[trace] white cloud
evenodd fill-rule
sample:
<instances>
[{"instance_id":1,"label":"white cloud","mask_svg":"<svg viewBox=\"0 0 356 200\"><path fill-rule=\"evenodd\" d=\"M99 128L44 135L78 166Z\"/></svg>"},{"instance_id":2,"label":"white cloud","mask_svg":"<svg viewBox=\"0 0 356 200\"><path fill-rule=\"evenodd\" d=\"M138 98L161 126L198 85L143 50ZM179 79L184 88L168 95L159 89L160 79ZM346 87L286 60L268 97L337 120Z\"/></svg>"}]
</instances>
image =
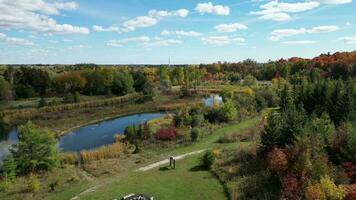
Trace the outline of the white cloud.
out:
<instances>
[{"instance_id":1,"label":"white cloud","mask_svg":"<svg viewBox=\"0 0 356 200\"><path fill-rule=\"evenodd\" d=\"M167 39L163 39L159 37L150 38L150 37L145 36L141 36L139 37L132 37L119 40L109 40L107 43L108 46L121 47L129 43L136 43L140 45L145 47L162 46L167 46L175 44L179 44L183 42L181 40Z\"/></svg>"},{"instance_id":2,"label":"white cloud","mask_svg":"<svg viewBox=\"0 0 356 200\"><path fill-rule=\"evenodd\" d=\"M346 26L350 26L351 24L348 20L345 24Z\"/></svg>"},{"instance_id":3,"label":"white cloud","mask_svg":"<svg viewBox=\"0 0 356 200\"><path fill-rule=\"evenodd\" d=\"M297 35L306 34L311 34L322 33L333 32L339 30L339 27L330 25L331 26L319 26L313 27L309 29L304 28L294 29L279 29L272 31L270 36L269 39L273 41L278 41L286 37L289 37Z\"/></svg>"},{"instance_id":4,"label":"white cloud","mask_svg":"<svg viewBox=\"0 0 356 200\"><path fill-rule=\"evenodd\" d=\"M181 30L173 31L163 30L161 33L161 35L167 36L168 35L186 36L191 37L195 37L203 35L202 33L193 31L185 31Z\"/></svg>"},{"instance_id":5,"label":"white cloud","mask_svg":"<svg viewBox=\"0 0 356 200\"><path fill-rule=\"evenodd\" d=\"M201 39L205 45L206 44L220 46L232 44L245 45L245 39L240 37L236 37L234 38L227 36L211 36L209 37L202 37Z\"/></svg>"},{"instance_id":6,"label":"white cloud","mask_svg":"<svg viewBox=\"0 0 356 200\"><path fill-rule=\"evenodd\" d=\"M230 8L228 6L218 5L213 5L212 1L207 3L200 3L196 6L195 10L202 14L207 13L218 15L225 15L225 16L230 14Z\"/></svg>"},{"instance_id":7,"label":"white cloud","mask_svg":"<svg viewBox=\"0 0 356 200\"><path fill-rule=\"evenodd\" d=\"M148 14L149 14L150 17L159 18L172 16L183 17L187 17L189 13L189 11L185 9L179 9L179 10L168 12L170 11L164 11L150 10Z\"/></svg>"},{"instance_id":8,"label":"white cloud","mask_svg":"<svg viewBox=\"0 0 356 200\"><path fill-rule=\"evenodd\" d=\"M148 27L152 26L158 23L158 19L152 17L146 16L140 16L135 18L124 22L123 25L123 31L127 32L136 30L137 28L141 28Z\"/></svg>"},{"instance_id":9,"label":"white cloud","mask_svg":"<svg viewBox=\"0 0 356 200\"><path fill-rule=\"evenodd\" d=\"M274 0L260 6L261 11L254 11L250 12L250 14L255 15L259 15L261 19L271 20L276 21L282 21L291 20L291 16L287 13L297 13L302 12L313 9L319 6L320 4L319 2L313 1L308 2L286 3L281 2L283 3L278 2L278 0Z\"/></svg>"},{"instance_id":10,"label":"white cloud","mask_svg":"<svg viewBox=\"0 0 356 200\"><path fill-rule=\"evenodd\" d=\"M170 11L162 11L164 10L159 11L155 10L151 10L148 12L148 16L139 16L133 19L128 20L123 23L122 26L122 31L127 32L134 31L138 28L143 28L152 26L156 25L159 21L160 20L166 17L172 17L172 16L185 18L184 17L188 16L189 12L188 10L184 9L178 9L180 10Z\"/></svg>"},{"instance_id":11,"label":"white cloud","mask_svg":"<svg viewBox=\"0 0 356 200\"><path fill-rule=\"evenodd\" d=\"M0 0L0 28L9 29L29 29L33 31L40 32L45 32L51 34L89 34L89 29L85 27L81 27L75 26L68 24L59 24L49 15L59 15L61 10L73 10L77 9L78 5L74 2L54 2L48 3L43 0Z\"/></svg>"},{"instance_id":12,"label":"white cloud","mask_svg":"<svg viewBox=\"0 0 356 200\"><path fill-rule=\"evenodd\" d=\"M220 24L214 27L214 29L218 31L219 32L234 32L238 30L245 30L249 28L245 25L238 23L233 23L231 24Z\"/></svg>"},{"instance_id":13,"label":"white cloud","mask_svg":"<svg viewBox=\"0 0 356 200\"><path fill-rule=\"evenodd\" d=\"M110 26L106 28L103 27L98 25L95 25L91 28L95 31L98 32L117 32L119 31L119 27L115 26Z\"/></svg>"},{"instance_id":14,"label":"white cloud","mask_svg":"<svg viewBox=\"0 0 356 200\"><path fill-rule=\"evenodd\" d=\"M342 41L347 44L356 44L356 35L352 35L354 36L350 36L342 37L338 38L338 40Z\"/></svg>"},{"instance_id":15,"label":"white cloud","mask_svg":"<svg viewBox=\"0 0 356 200\"><path fill-rule=\"evenodd\" d=\"M66 39L66 38L61 41L66 42L73 42L73 40L71 39Z\"/></svg>"},{"instance_id":16,"label":"white cloud","mask_svg":"<svg viewBox=\"0 0 356 200\"><path fill-rule=\"evenodd\" d=\"M283 42L283 44L290 45L300 45L309 44L313 44L317 43L316 41L308 40L300 40L298 41L287 41Z\"/></svg>"},{"instance_id":17,"label":"white cloud","mask_svg":"<svg viewBox=\"0 0 356 200\"><path fill-rule=\"evenodd\" d=\"M30 41L26 39L21 38L9 37L5 34L1 33L0 34L0 43L3 43L9 45L24 45L29 46L34 44Z\"/></svg>"},{"instance_id":18,"label":"white cloud","mask_svg":"<svg viewBox=\"0 0 356 200\"><path fill-rule=\"evenodd\" d=\"M334 5L343 4L351 3L353 1L351 0L309 0L311 1L315 1L319 2L323 4L330 4Z\"/></svg>"}]
</instances>

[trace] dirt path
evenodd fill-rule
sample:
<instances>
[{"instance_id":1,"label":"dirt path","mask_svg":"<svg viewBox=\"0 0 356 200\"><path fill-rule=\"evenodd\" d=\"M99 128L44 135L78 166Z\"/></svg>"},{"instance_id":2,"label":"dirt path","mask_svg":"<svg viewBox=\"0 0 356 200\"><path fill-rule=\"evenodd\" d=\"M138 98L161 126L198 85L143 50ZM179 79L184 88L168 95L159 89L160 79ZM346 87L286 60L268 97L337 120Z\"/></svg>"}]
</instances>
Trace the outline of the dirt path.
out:
<instances>
[{"instance_id":1,"label":"dirt path","mask_svg":"<svg viewBox=\"0 0 356 200\"><path fill-rule=\"evenodd\" d=\"M136 170L137 172L139 171L144 172L162 165L167 164L169 163L169 159L165 159L165 160L160 161L149 165L144 167L142 167ZM201 153L205 151L206 150L197 150L199 151L195 151L188 153L177 156L172 157L177 160L179 160L185 158L187 156L188 156Z\"/></svg>"}]
</instances>

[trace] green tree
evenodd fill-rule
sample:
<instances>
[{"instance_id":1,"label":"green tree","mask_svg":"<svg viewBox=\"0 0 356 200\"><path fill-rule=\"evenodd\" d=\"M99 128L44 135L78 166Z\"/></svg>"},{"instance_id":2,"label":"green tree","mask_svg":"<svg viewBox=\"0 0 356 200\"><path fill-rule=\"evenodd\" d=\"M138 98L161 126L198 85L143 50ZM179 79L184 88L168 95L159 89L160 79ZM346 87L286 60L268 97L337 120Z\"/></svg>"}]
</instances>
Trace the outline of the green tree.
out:
<instances>
[{"instance_id":1,"label":"green tree","mask_svg":"<svg viewBox=\"0 0 356 200\"><path fill-rule=\"evenodd\" d=\"M125 72L116 72L114 76L114 80L112 90L113 93L119 95L125 95L129 93L134 92L134 81L132 76L131 73Z\"/></svg>"},{"instance_id":2,"label":"green tree","mask_svg":"<svg viewBox=\"0 0 356 200\"><path fill-rule=\"evenodd\" d=\"M196 141L197 141L201 134L201 130L198 128L196 127L191 130L190 138L191 136L191 141L195 142Z\"/></svg>"},{"instance_id":3,"label":"green tree","mask_svg":"<svg viewBox=\"0 0 356 200\"><path fill-rule=\"evenodd\" d=\"M73 103L74 101L74 97L72 93L69 93L65 95L63 99L63 102L66 103Z\"/></svg>"},{"instance_id":4,"label":"green tree","mask_svg":"<svg viewBox=\"0 0 356 200\"><path fill-rule=\"evenodd\" d=\"M12 93L12 88L9 82L7 82L1 75L0 77L0 101L7 101L11 100L13 96Z\"/></svg>"},{"instance_id":5,"label":"green tree","mask_svg":"<svg viewBox=\"0 0 356 200\"><path fill-rule=\"evenodd\" d=\"M237 110L234 104L231 100L226 100L221 107L220 112L220 120L224 122L229 122L235 120L237 116Z\"/></svg>"},{"instance_id":6,"label":"green tree","mask_svg":"<svg viewBox=\"0 0 356 200\"><path fill-rule=\"evenodd\" d=\"M170 73L168 67L165 67L163 66L159 68L159 76L161 84L164 87L169 88L171 85Z\"/></svg>"},{"instance_id":7,"label":"green tree","mask_svg":"<svg viewBox=\"0 0 356 200\"><path fill-rule=\"evenodd\" d=\"M24 125L19 127L18 132L18 136L19 140L18 143L13 145L10 150L14 158L17 165L17 169L21 174L25 174L38 171L45 170L50 170L54 168L58 163L59 157L56 145L57 143L54 137L54 133L47 130L42 129L38 129L32 122L28 122Z\"/></svg>"},{"instance_id":8,"label":"green tree","mask_svg":"<svg viewBox=\"0 0 356 200\"><path fill-rule=\"evenodd\" d=\"M3 159L3 164L2 169L1 167L3 177L7 178L8 180L12 180L16 177L16 173L17 165L12 155L11 154L7 156L6 156L4 160Z\"/></svg>"},{"instance_id":9,"label":"green tree","mask_svg":"<svg viewBox=\"0 0 356 200\"><path fill-rule=\"evenodd\" d=\"M213 164L214 164L215 158L215 157L212 151L211 150L207 150L209 151L206 151L201 160L201 166L205 169L210 170Z\"/></svg>"},{"instance_id":10,"label":"green tree","mask_svg":"<svg viewBox=\"0 0 356 200\"><path fill-rule=\"evenodd\" d=\"M243 85L247 86L251 86L256 84L256 79L255 77L251 75L248 75L244 77L243 81Z\"/></svg>"},{"instance_id":11,"label":"green tree","mask_svg":"<svg viewBox=\"0 0 356 200\"><path fill-rule=\"evenodd\" d=\"M81 99L80 94L79 92L75 92L73 96L73 102L78 103L80 103Z\"/></svg>"}]
</instances>

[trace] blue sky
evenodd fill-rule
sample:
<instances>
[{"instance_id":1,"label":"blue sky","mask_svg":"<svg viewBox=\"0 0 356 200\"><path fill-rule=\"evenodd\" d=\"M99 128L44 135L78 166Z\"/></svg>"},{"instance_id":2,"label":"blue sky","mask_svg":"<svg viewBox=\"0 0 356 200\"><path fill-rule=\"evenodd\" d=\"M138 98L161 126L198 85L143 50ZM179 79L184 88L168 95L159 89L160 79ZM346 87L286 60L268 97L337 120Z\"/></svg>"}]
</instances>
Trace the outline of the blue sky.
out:
<instances>
[{"instance_id":1,"label":"blue sky","mask_svg":"<svg viewBox=\"0 0 356 200\"><path fill-rule=\"evenodd\" d=\"M212 1L194 0L80 0L73 1L61 0L0 0L0 63L8 64L21 63L39 63L60 64L83 63L116 64L166 64L169 57L172 63L187 64L209 63L219 61L235 62L250 58L261 62L294 56L311 57L328 52L356 50L356 3L351 0L287 0L283 1L271 0L216 0Z\"/></svg>"}]
</instances>

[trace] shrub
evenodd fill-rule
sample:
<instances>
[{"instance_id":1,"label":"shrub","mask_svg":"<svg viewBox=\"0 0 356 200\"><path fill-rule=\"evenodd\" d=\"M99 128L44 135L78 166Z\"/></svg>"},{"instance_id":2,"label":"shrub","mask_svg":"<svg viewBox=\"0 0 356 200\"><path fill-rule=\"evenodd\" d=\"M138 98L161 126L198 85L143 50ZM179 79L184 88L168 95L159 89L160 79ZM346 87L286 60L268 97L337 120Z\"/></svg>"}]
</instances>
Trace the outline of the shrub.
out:
<instances>
[{"instance_id":1,"label":"shrub","mask_svg":"<svg viewBox=\"0 0 356 200\"><path fill-rule=\"evenodd\" d=\"M281 177L282 195L282 199L298 199L297 197L299 196L298 191L300 191L299 184L297 179L294 175L290 174L288 174Z\"/></svg>"},{"instance_id":2,"label":"shrub","mask_svg":"<svg viewBox=\"0 0 356 200\"><path fill-rule=\"evenodd\" d=\"M192 116L191 121L191 127L201 126L200 125L202 124L204 120L204 116L201 114L196 114Z\"/></svg>"},{"instance_id":3,"label":"shrub","mask_svg":"<svg viewBox=\"0 0 356 200\"><path fill-rule=\"evenodd\" d=\"M0 181L0 191L4 192L8 191L11 185L11 181L7 178L5 177L1 180Z\"/></svg>"},{"instance_id":4,"label":"shrub","mask_svg":"<svg viewBox=\"0 0 356 200\"><path fill-rule=\"evenodd\" d=\"M43 98L41 98L38 104L38 106L39 108L47 106L47 103L45 99Z\"/></svg>"},{"instance_id":5,"label":"shrub","mask_svg":"<svg viewBox=\"0 0 356 200\"><path fill-rule=\"evenodd\" d=\"M314 185L308 186L306 189L305 194L306 200L320 200L325 199L325 194L324 194L320 185L321 184L316 184Z\"/></svg>"},{"instance_id":6,"label":"shrub","mask_svg":"<svg viewBox=\"0 0 356 200\"><path fill-rule=\"evenodd\" d=\"M210 150L206 152L205 153L202 158L201 161L201 166L205 169L210 170L213 164L214 164L215 158L215 157L212 151Z\"/></svg>"},{"instance_id":7,"label":"shrub","mask_svg":"<svg viewBox=\"0 0 356 200\"><path fill-rule=\"evenodd\" d=\"M169 128L162 128L157 131L155 137L158 140L164 140L162 141L171 140L175 140L177 135L176 129L172 127L167 127Z\"/></svg>"},{"instance_id":8,"label":"shrub","mask_svg":"<svg viewBox=\"0 0 356 200\"><path fill-rule=\"evenodd\" d=\"M225 122L229 122L235 120L237 116L237 110L235 106L231 100L226 100L224 104L221 106L220 113L220 121Z\"/></svg>"},{"instance_id":9,"label":"shrub","mask_svg":"<svg viewBox=\"0 0 356 200\"><path fill-rule=\"evenodd\" d=\"M190 133L191 139L193 142L198 140L198 139L201 134L201 130L198 128L193 128L191 131L191 135Z\"/></svg>"},{"instance_id":10,"label":"shrub","mask_svg":"<svg viewBox=\"0 0 356 200\"><path fill-rule=\"evenodd\" d=\"M3 177L4 177L9 180L13 180L16 176L16 171L17 165L12 155L9 155L4 159L2 169Z\"/></svg>"},{"instance_id":11,"label":"shrub","mask_svg":"<svg viewBox=\"0 0 356 200\"><path fill-rule=\"evenodd\" d=\"M66 103L73 103L74 101L74 97L72 93L69 93L65 95L63 99L63 102Z\"/></svg>"},{"instance_id":12,"label":"shrub","mask_svg":"<svg viewBox=\"0 0 356 200\"><path fill-rule=\"evenodd\" d=\"M325 195L327 199L336 200L341 200L345 198L346 192L345 188L342 186L336 186L333 180L329 176L325 176L320 179L320 186Z\"/></svg>"},{"instance_id":13,"label":"shrub","mask_svg":"<svg viewBox=\"0 0 356 200\"><path fill-rule=\"evenodd\" d=\"M345 186L346 190L346 195L345 199L348 200L355 200L356 198L356 184L350 184L352 185L347 185Z\"/></svg>"},{"instance_id":14,"label":"shrub","mask_svg":"<svg viewBox=\"0 0 356 200\"><path fill-rule=\"evenodd\" d=\"M73 101L76 103L80 103L81 99L79 92L75 92L73 96Z\"/></svg>"},{"instance_id":15,"label":"shrub","mask_svg":"<svg viewBox=\"0 0 356 200\"><path fill-rule=\"evenodd\" d=\"M138 138L137 133L137 127L134 125L130 125L132 126L127 126L125 129L124 133L125 137L126 140L132 143Z\"/></svg>"},{"instance_id":16,"label":"shrub","mask_svg":"<svg viewBox=\"0 0 356 200\"><path fill-rule=\"evenodd\" d=\"M36 175L32 174L30 174L28 178L27 187L28 185L28 191L34 193L38 192L40 188L40 183Z\"/></svg>"},{"instance_id":17,"label":"shrub","mask_svg":"<svg viewBox=\"0 0 356 200\"><path fill-rule=\"evenodd\" d=\"M274 146L272 150L268 152L267 156L268 168L271 170L278 172L282 172L286 170L287 168L288 162L286 154L280 149Z\"/></svg>"}]
</instances>

